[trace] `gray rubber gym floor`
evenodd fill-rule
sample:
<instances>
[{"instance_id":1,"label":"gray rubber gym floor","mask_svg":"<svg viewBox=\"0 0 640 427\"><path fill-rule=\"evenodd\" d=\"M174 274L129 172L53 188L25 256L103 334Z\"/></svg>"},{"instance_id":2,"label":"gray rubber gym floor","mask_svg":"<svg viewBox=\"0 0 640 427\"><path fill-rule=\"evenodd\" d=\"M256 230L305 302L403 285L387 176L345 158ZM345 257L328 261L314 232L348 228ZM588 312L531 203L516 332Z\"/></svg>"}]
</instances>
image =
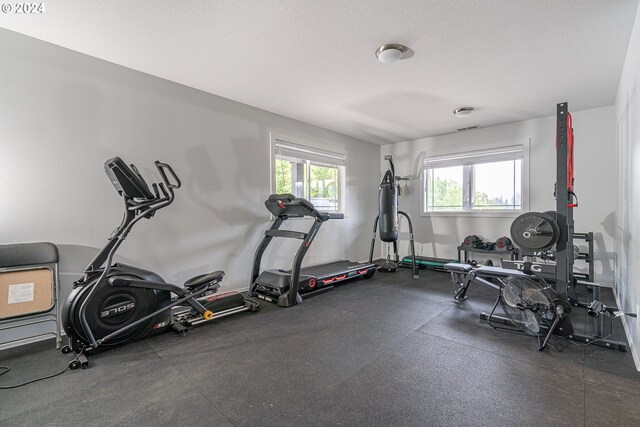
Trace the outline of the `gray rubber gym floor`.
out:
<instances>
[{"instance_id":1,"label":"gray rubber gym floor","mask_svg":"<svg viewBox=\"0 0 640 427\"><path fill-rule=\"evenodd\" d=\"M421 270L421 279L413 280L408 269L394 274L377 274L370 280L351 283L286 310L263 302L261 313L246 313L191 329L187 338L168 333L90 357L90 369L74 371L14 390L0 390L0 425L212 425L294 425L551 426L640 425L640 374L635 370L630 354L594 347L580 348L567 342L552 341L563 346L562 353L550 348L538 353L535 338L492 329L479 320L478 312L489 309L494 298L490 291L474 287L465 303L453 303L448 274ZM13 370L0 378L0 384L9 384L62 369L70 357L54 350L51 341L0 353L0 365L9 365ZM586 324L585 314L573 316L575 324Z\"/></svg>"}]
</instances>

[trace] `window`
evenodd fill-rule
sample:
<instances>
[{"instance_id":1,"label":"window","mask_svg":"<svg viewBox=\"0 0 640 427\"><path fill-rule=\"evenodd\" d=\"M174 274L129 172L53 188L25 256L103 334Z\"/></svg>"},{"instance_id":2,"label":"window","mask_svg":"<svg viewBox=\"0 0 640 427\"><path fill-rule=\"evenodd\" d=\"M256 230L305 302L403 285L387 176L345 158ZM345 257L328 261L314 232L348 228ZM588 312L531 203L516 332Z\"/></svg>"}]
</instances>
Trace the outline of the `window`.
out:
<instances>
[{"instance_id":1,"label":"window","mask_svg":"<svg viewBox=\"0 0 640 427\"><path fill-rule=\"evenodd\" d=\"M523 169L525 157L525 145L517 145L484 150L433 157L427 157L424 161L424 192L423 213L446 212L475 212L482 211L519 212L523 211Z\"/></svg>"},{"instance_id":2,"label":"window","mask_svg":"<svg viewBox=\"0 0 640 427\"><path fill-rule=\"evenodd\" d=\"M273 151L273 192L278 193L289 193L308 200L321 212L337 212L344 213L346 162L346 155L322 150L280 140L275 138L272 143Z\"/></svg>"}]
</instances>

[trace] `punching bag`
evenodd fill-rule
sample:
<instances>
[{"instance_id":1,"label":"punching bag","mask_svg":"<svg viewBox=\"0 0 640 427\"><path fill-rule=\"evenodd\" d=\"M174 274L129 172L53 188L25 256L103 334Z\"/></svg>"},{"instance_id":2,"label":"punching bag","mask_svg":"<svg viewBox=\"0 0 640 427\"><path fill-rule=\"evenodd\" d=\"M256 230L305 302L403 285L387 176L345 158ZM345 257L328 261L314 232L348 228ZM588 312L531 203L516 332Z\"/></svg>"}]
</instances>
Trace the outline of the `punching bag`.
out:
<instances>
[{"instance_id":1,"label":"punching bag","mask_svg":"<svg viewBox=\"0 0 640 427\"><path fill-rule=\"evenodd\" d=\"M387 242L395 242L398 238L398 189L392 172L387 170L379 187L379 236L382 241Z\"/></svg>"}]
</instances>

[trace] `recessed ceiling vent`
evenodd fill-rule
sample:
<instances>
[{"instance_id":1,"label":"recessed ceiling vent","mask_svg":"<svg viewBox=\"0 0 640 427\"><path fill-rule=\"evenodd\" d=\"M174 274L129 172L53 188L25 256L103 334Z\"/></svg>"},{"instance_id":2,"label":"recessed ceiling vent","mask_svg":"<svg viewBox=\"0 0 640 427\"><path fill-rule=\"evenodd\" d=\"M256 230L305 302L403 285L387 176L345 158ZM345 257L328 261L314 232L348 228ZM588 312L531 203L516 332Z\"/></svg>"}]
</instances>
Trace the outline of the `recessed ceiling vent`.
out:
<instances>
[{"instance_id":1,"label":"recessed ceiling vent","mask_svg":"<svg viewBox=\"0 0 640 427\"><path fill-rule=\"evenodd\" d=\"M477 129L481 127L479 125L475 125L473 126L465 127L457 129L457 131L467 131L473 129Z\"/></svg>"}]
</instances>

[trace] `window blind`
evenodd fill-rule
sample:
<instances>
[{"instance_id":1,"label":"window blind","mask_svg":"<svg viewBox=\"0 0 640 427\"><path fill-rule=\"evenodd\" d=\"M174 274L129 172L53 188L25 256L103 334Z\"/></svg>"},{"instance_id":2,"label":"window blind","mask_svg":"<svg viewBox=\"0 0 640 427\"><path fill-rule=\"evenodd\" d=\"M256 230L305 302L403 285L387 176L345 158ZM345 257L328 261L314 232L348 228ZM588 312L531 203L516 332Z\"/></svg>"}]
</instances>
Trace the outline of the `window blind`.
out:
<instances>
[{"instance_id":1,"label":"window blind","mask_svg":"<svg viewBox=\"0 0 640 427\"><path fill-rule=\"evenodd\" d=\"M281 156L297 158L339 166L346 166L346 155L341 153L337 153L299 145L287 142L276 140L274 147L275 154Z\"/></svg>"},{"instance_id":2,"label":"window blind","mask_svg":"<svg viewBox=\"0 0 640 427\"><path fill-rule=\"evenodd\" d=\"M523 159L524 155L522 145L518 145L486 150L479 150L456 154L441 156L426 158L424 164L427 169L470 165L474 164L489 163L512 160Z\"/></svg>"}]
</instances>

